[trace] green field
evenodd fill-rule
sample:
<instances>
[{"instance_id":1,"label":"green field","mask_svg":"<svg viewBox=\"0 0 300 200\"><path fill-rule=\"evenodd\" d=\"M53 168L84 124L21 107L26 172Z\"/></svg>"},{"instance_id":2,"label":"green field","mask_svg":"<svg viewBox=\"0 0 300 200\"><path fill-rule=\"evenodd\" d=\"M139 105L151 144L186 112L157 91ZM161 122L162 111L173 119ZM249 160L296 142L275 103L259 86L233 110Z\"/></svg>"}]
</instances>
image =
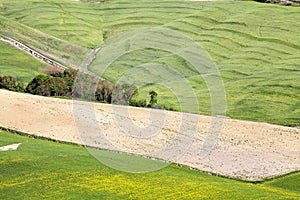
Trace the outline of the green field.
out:
<instances>
[{"instance_id":1,"label":"green field","mask_svg":"<svg viewBox=\"0 0 300 200\"><path fill-rule=\"evenodd\" d=\"M34 77L42 72L42 71L47 65L40 62L19 50L1 41L0 42L0 75L8 75L17 77L17 79L25 84L26 84L31 81Z\"/></svg>"},{"instance_id":2,"label":"green field","mask_svg":"<svg viewBox=\"0 0 300 200\"><path fill-rule=\"evenodd\" d=\"M247 183L209 175L196 171L171 165L158 171L147 173L133 174L121 172L111 169L103 165L90 155L85 148L76 145L64 144L37 139L27 137L5 132L0 132L0 146L22 142L22 144L17 151L12 151L0 152L0 199L119 199L219 199L300 199L299 182L300 173L298 173L269 182L257 184Z\"/></svg>"},{"instance_id":3,"label":"green field","mask_svg":"<svg viewBox=\"0 0 300 200\"><path fill-rule=\"evenodd\" d=\"M170 29L186 35L207 51L220 72L225 86L227 115L233 118L267 122L292 126L300 126L300 16L299 7L290 7L246 1L203 2L176 0L106 0L100 3L93 3L87 0L80 2L65 0L0 0L0 34L20 41L51 58L68 66L83 66L86 62L86 58L93 49L123 32L139 28L161 27ZM213 176L173 165L152 173L131 174L114 170L103 165L90 155L86 149L80 146L42 140L0 131L0 146L21 142L22 144L17 151L0 152L0 199L220 199L300 199L300 172L295 173L257 184L249 183ZM149 100L149 91L154 90L158 93L158 103L168 109L197 112L191 93L186 92L189 85L198 100L200 113L211 114L211 98L204 78L209 75L198 71L184 59L167 51L149 48L128 52L120 57L105 71L99 67L102 61L101 52L88 69L115 83L122 81L138 82L142 79L154 77L149 83L139 88L139 94L133 98ZM0 75L9 75L16 76L18 80L26 84L47 66L22 52L0 41ZM157 63L166 68L146 68L148 63ZM175 76L175 82L167 78ZM175 88L180 93L174 94ZM176 81L179 76L182 80ZM162 44L169 42L164 40Z\"/></svg>"},{"instance_id":4,"label":"green field","mask_svg":"<svg viewBox=\"0 0 300 200\"><path fill-rule=\"evenodd\" d=\"M298 7L290 7L246 1L200 2L157 0L132 1L128 0L111 0L100 3L78 2L63 0L41 0L35 1L1 0L0 7L0 33L10 36L57 56L65 62L80 65L89 51L88 49L96 47L106 39L125 31L137 28L163 27L178 31L191 38L208 52L221 73L225 86L227 105L227 116L234 118L296 126L300 120L300 64L300 36L299 32L300 22L300 13ZM102 75L107 79L116 82L127 72L144 63L154 62L162 64L182 75L185 81L193 88L199 102L200 114L211 114L211 108L210 95L202 78L202 74L196 71L185 60L167 52L151 49L144 49L127 53L114 62ZM149 91L154 90L158 92L158 103L170 109L194 112L194 109L187 107L180 108L178 101L170 89L155 83L150 83L140 88L138 99L149 99L147 95ZM89 68L93 72L99 72L98 58ZM191 105L190 95L182 94L185 105ZM157 74L161 72L153 69ZM150 75L157 76L150 71Z\"/></svg>"}]
</instances>

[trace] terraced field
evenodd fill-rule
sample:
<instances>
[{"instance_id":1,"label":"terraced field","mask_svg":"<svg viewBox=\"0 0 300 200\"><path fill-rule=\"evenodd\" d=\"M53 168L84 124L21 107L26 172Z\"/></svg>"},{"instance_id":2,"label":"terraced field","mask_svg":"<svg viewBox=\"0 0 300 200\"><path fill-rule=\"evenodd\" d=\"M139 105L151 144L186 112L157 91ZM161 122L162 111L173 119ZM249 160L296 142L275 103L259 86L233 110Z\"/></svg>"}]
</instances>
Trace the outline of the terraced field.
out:
<instances>
[{"instance_id":1,"label":"terraced field","mask_svg":"<svg viewBox=\"0 0 300 200\"><path fill-rule=\"evenodd\" d=\"M213 62L217 65L224 81L227 104L227 115L234 118L268 122L285 125L299 125L300 108L299 95L300 57L300 38L298 31L300 24L300 13L298 7L288 7L245 1L215 2L175 1L131 1L127 0L121 1L112 0L99 3L55 0L51 1L10 1L2 0L0 8L1 20L1 33L21 40L44 51L50 51L52 56L73 65L80 65L83 61L85 56L90 52L89 48L94 48L105 40L125 31L137 28L162 27L172 29L184 34L192 39L209 53ZM126 53L114 62L102 75L109 80L116 82L124 75L142 64L152 62L161 64L183 76L185 80L192 88L198 99L200 112L204 114L211 114L211 105L210 96L202 74L194 70L191 65L181 58L171 53L150 48ZM180 107L180 103L170 89L154 83L150 83L141 87L137 99L145 99L149 91L153 89L159 93L158 102L169 109L191 111ZM99 72L98 58L89 68L93 72ZM191 97L183 93L185 104L190 104ZM155 76L163 72L154 69L149 74Z\"/></svg>"},{"instance_id":2,"label":"terraced field","mask_svg":"<svg viewBox=\"0 0 300 200\"><path fill-rule=\"evenodd\" d=\"M0 152L1 157L0 166L0 199L19 199L198 199L299 199L300 195L299 190L293 186L299 180L300 174L298 173L278 179L273 182L269 182L258 184L252 184L209 175L172 165L159 171L150 173L132 174L117 171L106 167L93 158L84 148L74 145L63 144L36 139L4 132L0 132L0 145L12 144L20 142L21 144L17 151L12 151Z\"/></svg>"}]
</instances>

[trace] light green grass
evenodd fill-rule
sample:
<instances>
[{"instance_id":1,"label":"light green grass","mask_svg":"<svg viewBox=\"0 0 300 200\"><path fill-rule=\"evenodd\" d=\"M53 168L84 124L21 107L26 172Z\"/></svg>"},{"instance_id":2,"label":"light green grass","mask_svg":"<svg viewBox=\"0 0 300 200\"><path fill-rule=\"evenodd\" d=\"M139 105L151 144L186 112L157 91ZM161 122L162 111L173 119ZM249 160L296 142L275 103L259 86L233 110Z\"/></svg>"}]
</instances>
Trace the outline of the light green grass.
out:
<instances>
[{"instance_id":1,"label":"light green grass","mask_svg":"<svg viewBox=\"0 0 300 200\"><path fill-rule=\"evenodd\" d=\"M191 38L207 51L220 70L225 86L227 97L227 115L233 118L267 122L285 125L299 125L300 117L300 84L299 80L300 76L300 35L298 34L300 25L300 15L299 8L259 3L248 1L214 2L203 2L148 0L137 1L121 0L123 1L113 0L98 3L76 2L59 0L48 1L44 0L34 1L2 0L0 11L2 18L2 33L12 35L34 45L38 45L40 41L51 46L51 52L65 58L73 63L81 63L88 48L95 47L101 43L105 36L109 38L122 32L136 28L155 27L164 27L181 32ZM188 64L181 59L173 55L169 55L165 52L146 50L138 52L132 52L119 58L102 76L116 83L126 70L131 70L138 64L155 61L166 65L182 74L194 89L198 99L201 113L210 114L210 101L209 94L200 74L193 71ZM139 99L147 99L149 90L157 90L159 103L175 110L181 110L177 99L171 92L155 84L141 88ZM32 37L28 40L28 32L35 33L24 27L19 28L15 23L19 23L47 33L65 41L61 44L55 39L52 39L57 42L46 42L48 37ZM72 43L81 51L71 51L63 52L64 45ZM94 72L98 71L96 63L88 68ZM180 95L185 97L186 105L190 104L190 96ZM188 107L184 111L190 111ZM82 50L78 45L83 46Z\"/></svg>"},{"instance_id":2,"label":"light green grass","mask_svg":"<svg viewBox=\"0 0 300 200\"><path fill-rule=\"evenodd\" d=\"M233 118L267 122L288 125L299 125L300 118L300 85L297 81L300 77L300 38L297 32L300 24L296 19L300 19L300 15L297 8L288 8L275 5L261 4L253 2L204 3L198 2L161 2L158 9L149 2L132 3L128 2L114 3L109 7L111 11L107 10L105 25L115 32L119 32L131 29L133 24L138 27L150 27L154 25L149 22L159 22L161 26L176 30L192 38L209 53L221 72L227 96L227 115ZM183 75L193 88L198 98L201 113L210 114L210 97L201 75L192 70L190 66L178 57L167 55L163 51L160 55L157 51L143 50L139 52L132 52L121 57L104 73L104 77L116 82L126 70L130 70L143 63L156 62L167 65ZM147 98L147 92L154 90L158 91L160 104L180 110L177 99L164 89L157 85L152 87L146 86L142 88L138 99ZM89 68L97 73L97 61ZM190 96L184 96L188 104L192 104L189 100ZM133 23L137 21L144 24ZM118 11L116 16L113 11ZM270 15L266 13L275 13ZM182 111L191 111L187 109Z\"/></svg>"},{"instance_id":3,"label":"light green grass","mask_svg":"<svg viewBox=\"0 0 300 200\"><path fill-rule=\"evenodd\" d=\"M15 48L1 41L0 42L0 75L7 75L14 76L16 77L18 81L20 81L26 85L29 82L37 75L41 73L42 71L47 65L40 62L34 58Z\"/></svg>"},{"instance_id":4,"label":"light green grass","mask_svg":"<svg viewBox=\"0 0 300 200\"><path fill-rule=\"evenodd\" d=\"M3 199L198 199L300 199L300 194L298 190L290 190L284 187L284 182L280 178L275 187L265 184L251 184L209 175L199 172L175 166L170 166L155 172L147 173L133 174L121 172L111 169L103 165L95 159L87 152L85 148L74 145L64 144L21 136L5 132L0 132L0 145L18 143L22 143L17 151L0 152L1 156L0 165L0 198ZM294 185L299 187L299 183L295 178ZM294 177L300 177L298 172Z\"/></svg>"},{"instance_id":5,"label":"light green grass","mask_svg":"<svg viewBox=\"0 0 300 200\"><path fill-rule=\"evenodd\" d=\"M89 53L89 49L80 46L66 41L35 29L8 18L0 15L0 34L2 35L19 41L42 54L56 61L71 67L75 67L75 68L79 67L82 63L84 59Z\"/></svg>"}]
</instances>

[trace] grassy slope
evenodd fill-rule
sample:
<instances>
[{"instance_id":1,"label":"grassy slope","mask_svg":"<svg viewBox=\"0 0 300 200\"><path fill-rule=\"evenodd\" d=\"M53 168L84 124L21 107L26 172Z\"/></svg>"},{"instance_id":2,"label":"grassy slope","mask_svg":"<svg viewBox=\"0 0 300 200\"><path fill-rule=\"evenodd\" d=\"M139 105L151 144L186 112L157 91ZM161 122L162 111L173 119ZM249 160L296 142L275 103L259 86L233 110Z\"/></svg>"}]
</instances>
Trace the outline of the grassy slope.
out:
<instances>
[{"instance_id":1,"label":"grassy slope","mask_svg":"<svg viewBox=\"0 0 300 200\"><path fill-rule=\"evenodd\" d=\"M45 68L47 65L40 62L30 56L15 48L7 44L0 41L0 71L0 75L8 75L15 76L18 80L22 82L26 85L32 78L39 74L40 74L41 70Z\"/></svg>"},{"instance_id":2,"label":"grassy slope","mask_svg":"<svg viewBox=\"0 0 300 200\"><path fill-rule=\"evenodd\" d=\"M227 95L227 112L230 117L258 121L263 121L288 125L299 124L300 109L299 98L300 84L297 80L300 76L299 54L300 48L298 29L300 24L296 19L300 19L298 8L288 8L280 6L261 4L253 2L207 3L162 3L156 8L150 3L132 3L125 1L110 6L111 12L108 10L106 14L106 26L116 32L130 29L134 26L139 27L150 27L156 25L167 27L181 32L191 37L209 52L219 68L223 78ZM184 62L175 62L168 58L168 62L157 60L161 63L167 63L176 70L180 68L182 72L196 90L200 104L200 110L204 113L209 113L209 98L200 75L192 72ZM125 68L130 69L141 63L145 63L153 61L152 55L146 58L135 56L135 52L130 55L121 57L107 72L106 78L115 77L121 77L120 71ZM176 104L176 98L171 99L164 96L166 92L156 88L163 96L160 100L161 105L167 103ZM97 71L97 65L93 65L90 70ZM144 90L150 91L149 85ZM118 15L114 14L116 9ZM145 51L139 54L146 54Z\"/></svg>"},{"instance_id":3,"label":"grassy slope","mask_svg":"<svg viewBox=\"0 0 300 200\"><path fill-rule=\"evenodd\" d=\"M106 167L90 156L86 150L82 147L58 143L35 139L4 132L0 132L0 145L3 145L21 142L22 144L17 151L0 152L1 156L0 165L0 198L3 199L112 199L288 199L300 199L300 191L291 187L299 187L299 173L290 178L296 185L290 187L285 184L285 179L276 180L276 186L265 184L256 185L208 175L187 169L174 166L170 166L156 172L137 174L130 174L116 171Z\"/></svg>"},{"instance_id":4,"label":"grassy slope","mask_svg":"<svg viewBox=\"0 0 300 200\"><path fill-rule=\"evenodd\" d=\"M299 182L300 184L300 174L298 173L293 173L290 175L288 175L274 180L267 183L265 184L272 187L274 187L281 188L287 190L297 192L299 193L300 191Z\"/></svg>"},{"instance_id":5,"label":"grassy slope","mask_svg":"<svg viewBox=\"0 0 300 200\"><path fill-rule=\"evenodd\" d=\"M23 24L17 22L1 15L0 16L0 34L17 40L25 44L35 50L55 60L68 66L74 67L80 66L85 57L87 56L90 50L86 48L80 46L50 35L32 28ZM19 5L24 7L25 5Z\"/></svg>"},{"instance_id":6,"label":"grassy slope","mask_svg":"<svg viewBox=\"0 0 300 200\"><path fill-rule=\"evenodd\" d=\"M299 125L300 107L300 84L298 80L300 76L299 56L300 48L300 36L298 32L300 25L300 15L299 8L249 2L211 2L161 1L157 4L147 0L139 1L117 1L113 0L103 3L86 3L57 0L47 1L43 0L35 1L11 1L3 0L0 12L7 19L24 24L85 47L94 47L103 41L103 35L114 35L123 31L135 28L159 26L167 27L181 32L192 38L209 52L213 60L220 69L225 85L227 96L227 112L230 117L258 121L263 121L286 125ZM154 61L168 65L183 74L195 90L199 100L201 113L210 114L210 103L209 94L200 75L192 71L187 64L174 55L171 59L165 52L144 50L120 57L103 76L113 81L117 81L124 71L134 68L137 64ZM139 98L145 98L148 91L154 88L159 94L159 103L180 110L177 100L167 88L153 86L147 86L142 88ZM90 67L91 71L97 71L97 64Z\"/></svg>"}]
</instances>

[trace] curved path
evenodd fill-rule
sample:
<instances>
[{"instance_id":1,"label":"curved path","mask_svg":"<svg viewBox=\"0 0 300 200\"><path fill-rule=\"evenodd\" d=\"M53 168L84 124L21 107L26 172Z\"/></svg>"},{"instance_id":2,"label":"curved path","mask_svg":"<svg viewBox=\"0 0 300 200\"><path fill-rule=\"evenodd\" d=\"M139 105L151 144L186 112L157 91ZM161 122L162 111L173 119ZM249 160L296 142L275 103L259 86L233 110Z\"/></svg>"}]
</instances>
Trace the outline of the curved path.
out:
<instances>
[{"instance_id":1,"label":"curved path","mask_svg":"<svg viewBox=\"0 0 300 200\"><path fill-rule=\"evenodd\" d=\"M128 107L117 107L107 104L97 104L52 98L43 97L0 90L0 126L24 132L31 134L81 144L84 140L86 145L110 149L111 147L105 141L99 140L92 133L98 133L100 127L107 140L124 151L141 155L160 149L167 143L175 138L181 124L188 126L190 121L181 121L183 116L190 117L197 116L199 121L196 132L198 134L192 138L196 145L192 145L176 163L192 167L203 171L246 180L260 180L265 178L283 174L300 169L300 129L262 123L253 122L229 119L224 119L224 125L216 145L205 158L201 159L197 154L197 148L201 147L213 117L158 110L152 111L147 109ZM122 123L128 120L137 126L142 127L146 127L150 122L150 112L155 115L164 115L164 122L162 126L154 137L139 139L131 135L124 134ZM90 118L88 111L82 108L92 105L95 118ZM78 130L83 128L85 131L85 140ZM125 115L122 109L130 114L130 117ZM128 123L123 125L130 127ZM75 124L75 116L77 119Z\"/></svg>"}]
</instances>

